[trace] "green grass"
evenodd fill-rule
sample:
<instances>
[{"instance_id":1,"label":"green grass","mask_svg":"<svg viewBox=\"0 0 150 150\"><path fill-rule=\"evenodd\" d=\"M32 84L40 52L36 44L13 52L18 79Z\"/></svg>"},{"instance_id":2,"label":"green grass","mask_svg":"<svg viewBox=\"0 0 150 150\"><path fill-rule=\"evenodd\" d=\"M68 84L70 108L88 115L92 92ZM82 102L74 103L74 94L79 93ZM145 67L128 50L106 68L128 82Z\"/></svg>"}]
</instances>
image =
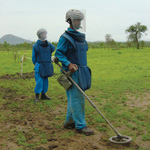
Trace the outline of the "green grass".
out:
<instances>
[{"instance_id":1,"label":"green grass","mask_svg":"<svg viewBox=\"0 0 150 150\"><path fill-rule=\"evenodd\" d=\"M89 49L88 54L88 65L92 71L92 86L90 90L86 91L87 94L106 117L122 134L128 135L133 137L133 143L141 145L144 142L150 142L150 124L149 126L150 118L150 102L146 105L142 105L142 102L146 102L150 100L150 95L145 97L145 94L149 94L150 90L150 65L149 60L150 52L150 48L140 49L141 50L131 49L114 50L98 49ZM22 79L20 76L20 79L15 80L0 79L0 87L2 92L0 94L0 103L2 107L6 107L6 110L11 110L7 112L1 108L1 116L0 121L5 123L9 122L12 124L18 121L22 125L30 116L33 117L33 128L29 129L29 131L22 132L14 128L2 132L1 139L5 134L5 137L13 136L14 137L13 141L18 145L20 149L34 149L41 145L47 145L47 137L55 137L59 139L66 140L77 136L74 132L63 131L62 125L65 119L65 117L67 102L65 91L57 82L55 77L49 78L49 86L48 95L51 96L52 101L46 101L36 104L33 102L34 96L35 78L27 79ZM90 104L86 101L86 120L88 125L104 135L111 136L115 134L108 126L103 119ZM13 52L0 52L0 76L8 74L13 74L20 73L21 62L19 61L15 62ZM30 59L26 59L23 65L23 73L29 72L33 72L34 65ZM32 51L20 51L20 58L25 52L27 57L31 57ZM44 126L46 123L55 131L54 133L49 129L46 134ZM57 74L59 72L59 68L56 65L54 68ZM141 137L141 141L137 142L137 137ZM132 145L126 149L134 149L133 145ZM140 150L145 149L147 148L140 146ZM13 96L15 100L8 100ZM1 145L7 147L5 142ZM33 142L35 137L37 137L36 142ZM40 125L40 121L44 121L42 125ZM33 139L28 138L29 134Z\"/></svg>"}]
</instances>

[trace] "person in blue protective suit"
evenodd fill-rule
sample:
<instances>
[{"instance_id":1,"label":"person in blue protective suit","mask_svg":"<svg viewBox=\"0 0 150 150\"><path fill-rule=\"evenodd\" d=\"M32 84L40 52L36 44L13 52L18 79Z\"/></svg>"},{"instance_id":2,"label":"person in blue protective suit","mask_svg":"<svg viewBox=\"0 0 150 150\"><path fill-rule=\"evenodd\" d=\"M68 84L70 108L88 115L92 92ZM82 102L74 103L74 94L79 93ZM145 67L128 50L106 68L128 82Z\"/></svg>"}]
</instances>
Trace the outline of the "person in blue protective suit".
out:
<instances>
[{"instance_id":1,"label":"person in blue protective suit","mask_svg":"<svg viewBox=\"0 0 150 150\"><path fill-rule=\"evenodd\" d=\"M32 61L35 66L34 68L35 72L35 76L36 84L34 91L36 94L35 98L35 102L38 102L39 100L39 96L41 92L41 100L48 99L46 100L50 100L50 99L46 94L46 93L48 89L48 77L51 77L53 74L53 66L51 62L51 55L54 50L55 50L55 46L50 43L46 40L47 36L47 32L46 29L42 29L44 28L40 29L37 32L38 39L36 43L33 44L32 57Z\"/></svg>"},{"instance_id":2,"label":"person in blue protective suit","mask_svg":"<svg viewBox=\"0 0 150 150\"><path fill-rule=\"evenodd\" d=\"M67 31L60 37L57 47L55 55L59 60L62 64L63 69L66 71L71 71L71 76L74 81L80 86L83 91L88 90L91 86L91 71L87 65L87 54L88 47L87 43L85 39L85 34L79 32L82 27L82 31L84 27L81 22L84 22L84 12L83 14L80 10L72 9L66 13L66 20L70 25ZM64 125L65 128L70 129L76 128L76 131L83 134L88 135L92 135L95 133L89 129L86 124L85 117L85 98L84 96L78 89L75 85L72 85L72 87L66 91L68 102L66 118Z\"/></svg>"}]
</instances>

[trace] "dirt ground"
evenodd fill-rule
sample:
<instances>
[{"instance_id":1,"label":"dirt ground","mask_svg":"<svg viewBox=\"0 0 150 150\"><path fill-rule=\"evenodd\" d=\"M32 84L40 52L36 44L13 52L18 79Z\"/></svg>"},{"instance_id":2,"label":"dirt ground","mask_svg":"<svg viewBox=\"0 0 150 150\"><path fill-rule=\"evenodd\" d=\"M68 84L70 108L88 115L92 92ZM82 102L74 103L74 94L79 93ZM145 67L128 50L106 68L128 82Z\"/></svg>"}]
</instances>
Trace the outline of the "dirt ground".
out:
<instances>
[{"instance_id":1,"label":"dirt ground","mask_svg":"<svg viewBox=\"0 0 150 150\"><path fill-rule=\"evenodd\" d=\"M0 150L16 150L20 148L25 149L48 150L54 150L52 149L59 150L111 150L134 149L140 149L140 147L144 147L145 149L150 150L150 143L146 141L139 145L139 141L141 140L141 135L137 136L135 141L129 144L123 145L114 144L109 142L109 137L103 132L97 131L92 125L88 126L95 131L95 135L91 136L86 136L79 134L77 134L75 130L68 130L63 128L63 121L58 119L61 115L65 113L67 106L61 107L61 105L57 106L55 110L46 107L44 110L48 113L44 113L41 111L36 111L32 114L30 109L34 108L34 104L32 102L31 106L27 107L27 103L23 103L30 98L27 96L15 96L15 91L9 88L5 88L1 86L0 89L1 93L3 93L3 100L5 100L5 103L0 105L0 111L2 115L1 117L6 117L0 123ZM40 132L42 134L44 131L45 141L47 141L37 145L36 148L31 148L23 144L24 143L32 144L37 143L41 140ZM17 80L20 74L16 74L14 75L9 75L1 76L0 79L5 80ZM23 79L29 79L34 77L34 73L27 73L23 75ZM25 140L18 140L18 134L25 136ZM127 103L130 107L139 106L135 103ZM150 102L143 102L143 105L148 105L146 104ZM18 105L14 106L14 101ZM61 99L63 97L57 97ZM68 134L71 133L72 135ZM12 104L13 101L13 106Z\"/></svg>"},{"instance_id":2,"label":"dirt ground","mask_svg":"<svg viewBox=\"0 0 150 150\"><path fill-rule=\"evenodd\" d=\"M4 75L0 77L0 79L14 80L19 79L20 79L20 75L21 77L20 73L17 73L12 75L8 74ZM29 72L31 73L23 73L22 78L23 79L27 79L34 78L34 72Z\"/></svg>"}]
</instances>

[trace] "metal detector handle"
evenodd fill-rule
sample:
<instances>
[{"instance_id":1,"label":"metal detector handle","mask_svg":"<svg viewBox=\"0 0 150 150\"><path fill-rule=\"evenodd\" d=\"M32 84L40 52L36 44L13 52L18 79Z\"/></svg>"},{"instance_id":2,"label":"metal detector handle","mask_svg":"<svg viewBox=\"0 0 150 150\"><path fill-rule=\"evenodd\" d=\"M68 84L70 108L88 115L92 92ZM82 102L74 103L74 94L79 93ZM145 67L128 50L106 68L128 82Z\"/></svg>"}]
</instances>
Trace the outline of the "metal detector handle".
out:
<instances>
[{"instance_id":1,"label":"metal detector handle","mask_svg":"<svg viewBox=\"0 0 150 150\"><path fill-rule=\"evenodd\" d=\"M70 76L72 72L70 71L66 72L59 63L59 59L57 57L53 57L52 62L53 62L59 66L63 72L63 74L64 72L66 76L69 77ZM74 66L75 70L78 70L78 68Z\"/></svg>"},{"instance_id":2,"label":"metal detector handle","mask_svg":"<svg viewBox=\"0 0 150 150\"><path fill-rule=\"evenodd\" d=\"M53 60L54 63L58 65L65 75L69 75L68 74L62 67L59 63L59 60L56 56Z\"/></svg>"}]
</instances>

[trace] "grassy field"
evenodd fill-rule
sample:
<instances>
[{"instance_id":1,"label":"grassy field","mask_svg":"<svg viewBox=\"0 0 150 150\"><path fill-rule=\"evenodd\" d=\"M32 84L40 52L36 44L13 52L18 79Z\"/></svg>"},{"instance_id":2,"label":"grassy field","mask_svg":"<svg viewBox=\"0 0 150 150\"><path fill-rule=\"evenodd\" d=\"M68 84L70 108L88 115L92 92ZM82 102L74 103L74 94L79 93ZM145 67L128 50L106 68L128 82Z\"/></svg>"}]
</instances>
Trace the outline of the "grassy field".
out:
<instances>
[{"instance_id":1,"label":"grassy field","mask_svg":"<svg viewBox=\"0 0 150 150\"><path fill-rule=\"evenodd\" d=\"M110 143L108 139L115 134L98 113L94 110L90 104L86 101L86 117L87 125L95 131L95 135L88 137L76 133L75 130L68 130L63 128L62 126L65 119L67 103L65 91L56 81L56 76L49 79L49 86L48 95L52 99L49 101L45 101L35 104L34 101L34 91L35 83L33 66L31 59L25 59L23 66L23 76L20 77L21 60L21 55L25 53L27 57L31 57L32 51L21 51L15 62L13 52L0 52L0 149L5 150L47 150L51 149L62 150L92 150L94 149L109 150L121 149L126 150L133 150L137 149L142 150L150 150L150 58L150 48L140 49L141 50L131 49L114 50L100 49L89 49L88 54L88 65L92 71L92 88L86 92L87 94L96 105L121 134L130 136L134 139L129 145L118 145ZM54 67L57 74L59 72L59 68L55 67Z\"/></svg>"}]
</instances>

